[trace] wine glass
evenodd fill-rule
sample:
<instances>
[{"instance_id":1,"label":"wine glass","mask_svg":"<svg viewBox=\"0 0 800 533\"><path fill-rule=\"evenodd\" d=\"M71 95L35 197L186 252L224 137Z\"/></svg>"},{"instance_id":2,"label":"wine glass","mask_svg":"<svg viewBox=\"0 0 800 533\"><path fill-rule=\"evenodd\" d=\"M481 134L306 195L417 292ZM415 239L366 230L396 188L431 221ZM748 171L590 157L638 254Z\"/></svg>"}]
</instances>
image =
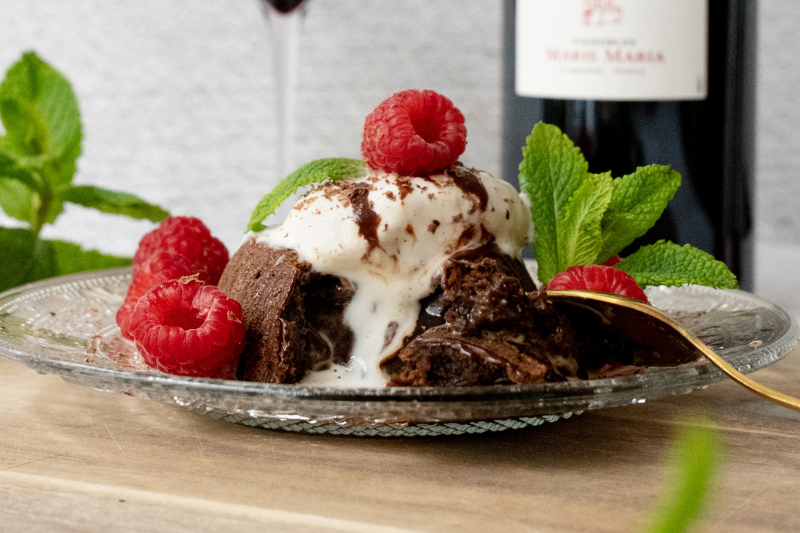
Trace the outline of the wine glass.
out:
<instances>
[{"instance_id":1,"label":"wine glass","mask_svg":"<svg viewBox=\"0 0 800 533\"><path fill-rule=\"evenodd\" d=\"M275 106L278 136L276 147L276 166L280 180L294 170L293 151L293 144L295 132L295 119L299 40L302 20L306 10L307 0L259 0L264 14L271 28L275 84Z\"/></svg>"}]
</instances>

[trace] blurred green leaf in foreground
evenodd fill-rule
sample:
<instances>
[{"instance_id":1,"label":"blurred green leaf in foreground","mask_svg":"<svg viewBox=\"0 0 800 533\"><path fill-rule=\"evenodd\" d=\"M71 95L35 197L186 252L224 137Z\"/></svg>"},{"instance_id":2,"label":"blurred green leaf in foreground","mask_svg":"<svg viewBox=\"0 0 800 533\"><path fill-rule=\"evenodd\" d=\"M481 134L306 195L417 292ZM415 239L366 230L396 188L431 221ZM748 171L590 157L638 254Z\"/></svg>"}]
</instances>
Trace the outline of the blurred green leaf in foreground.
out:
<instances>
[{"instance_id":1,"label":"blurred green leaf in foreground","mask_svg":"<svg viewBox=\"0 0 800 533\"><path fill-rule=\"evenodd\" d=\"M32 52L28 52L16 63L10 67L0 85L0 118L5 133L0 136L0 207L7 215L23 222L23 228L0 228L0 291L25 283L57 275L130 264L130 259L111 256L85 250L76 244L52 240L42 240L39 236L43 226L54 222L63 209L64 203L71 203L104 212L157 222L169 215L166 211L134 195L90 186L73 186L72 182L76 169L76 161L81 153L82 130L78 104L69 82L57 71Z\"/></svg>"},{"instance_id":2,"label":"blurred green leaf in foreground","mask_svg":"<svg viewBox=\"0 0 800 533\"><path fill-rule=\"evenodd\" d=\"M665 490L661 495L660 502L647 526L642 531L648 533L680 533L699 530L692 527L705 511L721 458L721 445L718 436L706 419L694 418L688 420L681 430L671 450L666 477Z\"/></svg>"}]
</instances>

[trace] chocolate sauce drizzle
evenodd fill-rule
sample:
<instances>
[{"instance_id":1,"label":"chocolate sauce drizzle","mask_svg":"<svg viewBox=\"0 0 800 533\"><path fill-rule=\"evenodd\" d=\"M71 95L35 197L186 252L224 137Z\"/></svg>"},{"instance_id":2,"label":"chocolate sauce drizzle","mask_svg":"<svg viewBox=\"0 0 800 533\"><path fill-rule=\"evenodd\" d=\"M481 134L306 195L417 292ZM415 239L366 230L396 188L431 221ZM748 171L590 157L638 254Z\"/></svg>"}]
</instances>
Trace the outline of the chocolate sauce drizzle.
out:
<instances>
[{"instance_id":1,"label":"chocolate sauce drizzle","mask_svg":"<svg viewBox=\"0 0 800 533\"><path fill-rule=\"evenodd\" d=\"M447 169L446 173L454 179L454 184L460 188L465 195L473 196L478 199L480 211L485 211L488 204L489 196L485 187L475 171L466 167L462 164L457 162Z\"/></svg>"},{"instance_id":2,"label":"chocolate sauce drizzle","mask_svg":"<svg viewBox=\"0 0 800 533\"><path fill-rule=\"evenodd\" d=\"M367 251L361 260L366 260L375 248L381 248L378 237L378 231L381 221L381 217L371 208L368 196L369 192L369 185L362 183L357 183L349 196L351 200L354 214L354 220L359 228L359 235L365 238L368 244Z\"/></svg>"}]
</instances>

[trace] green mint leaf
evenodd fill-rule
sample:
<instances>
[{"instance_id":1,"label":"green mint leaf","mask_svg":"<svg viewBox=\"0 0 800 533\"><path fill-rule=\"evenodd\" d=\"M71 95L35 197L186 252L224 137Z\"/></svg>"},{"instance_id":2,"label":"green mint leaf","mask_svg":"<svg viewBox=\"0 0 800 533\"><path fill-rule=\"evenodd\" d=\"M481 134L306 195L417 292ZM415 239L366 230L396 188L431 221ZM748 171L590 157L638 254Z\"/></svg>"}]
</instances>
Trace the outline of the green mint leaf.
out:
<instances>
[{"instance_id":1,"label":"green mint leaf","mask_svg":"<svg viewBox=\"0 0 800 533\"><path fill-rule=\"evenodd\" d=\"M26 282L37 240L33 232L25 229L9 229L0 227L0 292L22 284Z\"/></svg>"},{"instance_id":2,"label":"green mint leaf","mask_svg":"<svg viewBox=\"0 0 800 533\"><path fill-rule=\"evenodd\" d=\"M661 216L668 203L673 197L681 182L680 174L668 166L658 165L651 165L639 168L633 173L613 180L613 193L607 210L602 221L602 246L595 262L601 263L620 252L637 238L645 234Z\"/></svg>"},{"instance_id":3,"label":"green mint leaf","mask_svg":"<svg viewBox=\"0 0 800 533\"><path fill-rule=\"evenodd\" d=\"M65 191L64 201L95 209L108 213L123 215L136 219L146 219L157 223L169 216L168 212L156 205L151 204L132 194L108 190L92 186L72 186Z\"/></svg>"},{"instance_id":4,"label":"green mint leaf","mask_svg":"<svg viewBox=\"0 0 800 533\"><path fill-rule=\"evenodd\" d=\"M38 190L39 185L33 173L27 168L20 165L17 159L6 153L0 151L0 180L15 180L23 184L29 189L33 191Z\"/></svg>"},{"instance_id":5,"label":"green mint leaf","mask_svg":"<svg viewBox=\"0 0 800 533\"><path fill-rule=\"evenodd\" d=\"M16 229L0 228L0 290L4 291L15 286L55 276L91 270L130 265L131 259L101 254L95 251L88 251L75 244L56 240L38 240L32 231L24 229Z\"/></svg>"},{"instance_id":6,"label":"green mint leaf","mask_svg":"<svg viewBox=\"0 0 800 533\"><path fill-rule=\"evenodd\" d=\"M534 127L523 148L523 160L519 167L519 175L520 187L530 200L535 233L533 246L538 265L538 276L540 281L546 284L560 271L558 267L566 262L560 256L557 226L559 221L564 219L567 203L588 176L588 164L580 151L560 129L553 125L538 123Z\"/></svg>"},{"instance_id":7,"label":"green mint leaf","mask_svg":"<svg viewBox=\"0 0 800 533\"><path fill-rule=\"evenodd\" d=\"M77 244L56 240L40 240L37 244L35 262L38 271L40 265L47 265L49 268L42 268L41 272L47 272L48 276L63 275L79 272L131 265L132 259L103 254L92 250L85 250Z\"/></svg>"},{"instance_id":8,"label":"green mint leaf","mask_svg":"<svg viewBox=\"0 0 800 533\"><path fill-rule=\"evenodd\" d=\"M683 428L680 432L670 454L665 491L649 525L643 531L650 533L680 533L692 531L692 526L701 516L706 505L713 481L720 464L721 446L719 439L715 432L707 427L710 422L700 419L689 423L696 425Z\"/></svg>"},{"instance_id":9,"label":"green mint leaf","mask_svg":"<svg viewBox=\"0 0 800 533\"><path fill-rule=\"evenodd\" d=\"M27 186L18 181L7 179L0 179L0 206L6 214L18 220L25 222L31 222L36 215L38 202L38 195Z\"/></svg>"},{"instance_id":10,"label":"green mint leaf","mask_svg":"<svg viewBox=\"0 0 800 533\"><path fill-rule=\"evenodd\" d=\"M313 161L302 166L281 181L270 193L263 197L254 210L248 225L248 230L256 232L264 229L263 221L278 208L280 204L302 187L326 181L336 181L365 175L365 164L360 160L341 158L328 158Z\"/></svg>"},{"instance_id":11,"label":"green mint leaf","mask_svg":"<svg viewBox=\"0 0 800 533\"><path fill-rule=\"evenodd\" d=\"M6 151L0 151L0 207L10 216L19 220L35 224L44 201L48 204L44 207L43 222L53 222L63 209L63 203L59 195L53 192L49 185L41 182L46 170L53 168L52 157L44 155L36 156L28 156Z\"/></svg>"},{"instance_id":12,"label":"green mint leaf","mask_svg":"<svg viewBox=\"0 0 800 533\"><path fill-rule=\"evenodd\" d=\"M10 216L18 220L34 225L42 205L42 199L40 195L18 181L0 179L0 207ZM46 214L42 222L52 223L63 210L63 200L58 196L51 197L45 210Z\"/></svg>"},{"instance_id":13,"label":"green mint leaf","mask_svg":"<svg viewBox=\"0 0 800 533\"><path fill-rule=\"evenodd\" d=\"M618 263L616 267L632 276L640 286L657 285L679 286L685 284L696 284L719 288L733 289L738 288L737 280L724 263L715 259L709 254L689 245L681 246L671 242L661 240L654 244L644 246Z\"/></svg>"},{"instance_id":14,"label":"green mint leaf","mask_svg":"<svg viewBox=\"0 0 800 533\"><path fill-rule=\"evenodd\" d=\"M46 126L41 118L32 107L24 104L20 100L11 99L0 94L0 116L7 132L6 149L22 155L35 155L46 153L48 135ZM2 85L0 85L0 92L2 92Z\"/></svg>"},{"instance_id":15,"label":"green mint leaf","mask_svg":"<svg viewBox=\"0 0 800 533\"><path fill-rule=\"evenodd\" d=\"M50 163L45 176L53 186L69 183L75 171L75 161L80 153L81 128L78 104L69 82L57 71L30 51L8 70L5 78L0 85L0 117L6 131L4 148L26 156L50 155Z\"/></svg>"},{"instance_id":16,"label":"green mint leaf","mask_svg":"<svg viewBox=\"0 0 800 533\"><path fill-rule=\"evenodd\" d=\"M558 263L557 268L559 272L575 265L593 263L599 252L601 243L601 221L612 196L612 180L610 173L598 175L589 175L568 201L562 219L557 223Z\"/></svg>"}]
</instances>

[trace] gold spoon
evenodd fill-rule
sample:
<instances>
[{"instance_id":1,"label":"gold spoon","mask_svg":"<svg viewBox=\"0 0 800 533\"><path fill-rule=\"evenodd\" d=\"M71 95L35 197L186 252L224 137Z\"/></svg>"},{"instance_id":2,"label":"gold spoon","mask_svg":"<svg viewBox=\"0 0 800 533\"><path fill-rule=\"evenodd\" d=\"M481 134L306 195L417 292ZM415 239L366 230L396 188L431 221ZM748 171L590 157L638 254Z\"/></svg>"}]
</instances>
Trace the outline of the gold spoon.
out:
<instances>
[{"instance_id":1,"label":"gold spoon","mask_svg":"<svg viewBox=\"0 0 800 533\"><path fill-rule=\"evenodd\" d=\"M548 298L557 304L564 304L588 310L600 317L604 324L613 324L614 328L626 338L645 346L656 347L667 357L674 353L677 361L686 361L687 354L702 355L738 384L760 396L779 405L800 412L800 399L775 391L752 380L737 370L718 355L702 341L675 321L652 306L643 302L609 294L586 291L565 290L563 291L547 291Z\"/></svg>"}]
</instances>

